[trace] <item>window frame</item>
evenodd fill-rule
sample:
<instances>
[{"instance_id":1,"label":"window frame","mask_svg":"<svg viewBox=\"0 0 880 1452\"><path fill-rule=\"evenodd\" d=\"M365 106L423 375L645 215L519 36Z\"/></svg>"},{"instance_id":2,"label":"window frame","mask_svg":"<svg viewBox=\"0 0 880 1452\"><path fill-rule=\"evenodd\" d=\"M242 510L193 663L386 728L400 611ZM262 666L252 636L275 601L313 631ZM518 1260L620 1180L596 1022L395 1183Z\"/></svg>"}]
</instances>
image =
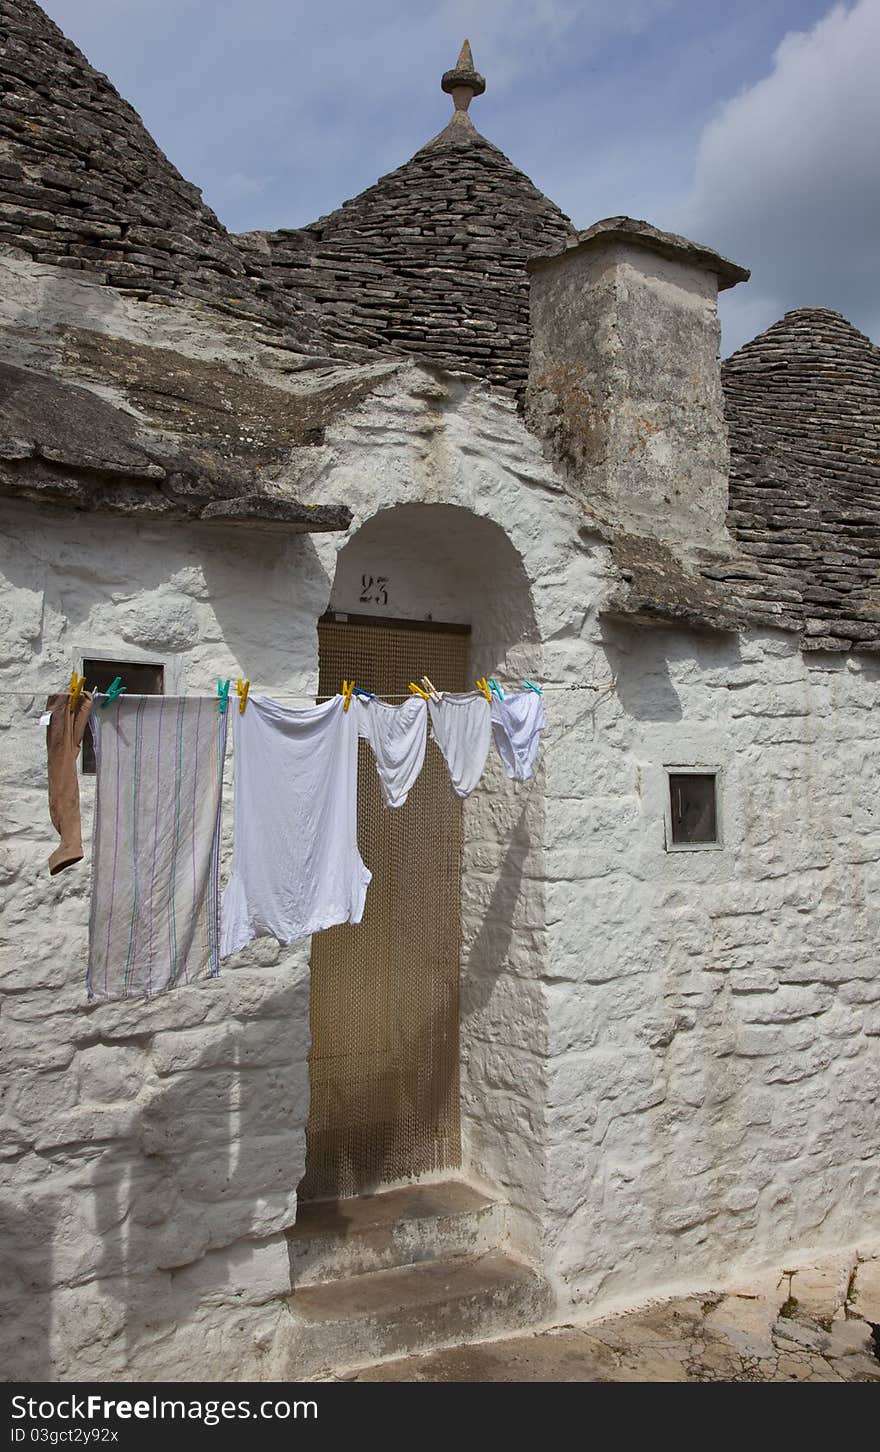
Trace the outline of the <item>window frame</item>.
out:
<instances>
[{"instance_id":1,"label":"window frame","mask_svg":"<svg viewBox=\"0 0 880 1452\"><path fill-rule=\"evenodd\" d=\"M73 668L80 674L88 675L84 668L87 661L93 664L112 665L125 683L125 668L148 668L162 672L162 690L158 695L165 696L173 693L169 691L169 664L158 654L145 652L136 648L125 650L124 654L118 649L97 649L85 647L76 652ZM80 754L80 776L90 778L96 776L96 768L88 758L88 754L84 749ZM86 679L86 689L92 689L92 681Z\"/></svg>"},{"instance_id":2,"label":"window frame","mask_svg":"<svg viewBox=\"0 0 880 1452\"><path fill-rule=\"evenodd\" d=\"M664 807L665 852L721 851L725 845L723 802L724 794L724 768L716 763L664 763L663 769L665 778ZM715 815L716 839L710 842L673 842L671 776L694 776L713 776L715 784Z\"/></svg>"}]
</instances>

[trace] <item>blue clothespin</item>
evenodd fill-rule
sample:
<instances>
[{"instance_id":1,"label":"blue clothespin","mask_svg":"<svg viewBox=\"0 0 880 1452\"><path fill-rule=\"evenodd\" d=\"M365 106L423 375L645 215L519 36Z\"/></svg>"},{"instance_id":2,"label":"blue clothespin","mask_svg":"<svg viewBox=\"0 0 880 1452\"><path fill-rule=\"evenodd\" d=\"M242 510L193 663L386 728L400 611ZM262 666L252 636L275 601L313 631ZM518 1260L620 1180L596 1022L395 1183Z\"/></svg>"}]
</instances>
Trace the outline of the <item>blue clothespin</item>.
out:
<instances>
[{"instance_id":1,"label":"blue clothespin","mask_svg":"<svg viewBox=\"0 0 880 1452\"><path fill-rule=\"evenodd\" d=\"M111 683L107 690L105 697L101 700L100 705L103 710L112 702L116 700L127 688L121 684L121 677L117 676Z\"/></svg>"},{"instance_id":2,"label":"blue clothespin","mask_svg":"<svg viewBox=\"0 0 880 1452\"><path fill-rule=\"evenodd\" d=\"M536 685L535 683L528 679L523 679L523 688L531 690L539 695L543 694L542 688Z\"/></svg>"},{"instance_id":3,"label":"blue clothespin","mask_svg":"<svg viewBox=\"0 0 880 1452\"><path fill-rule=\"evenodd\" d=\"M223 682L218 679L217 684L217 692L219 703L219 712L221 715L227 712L229 692L231 683L230 678Z\"/></svg>"},{"instance_id":4,"label":"blue clothespin","mask_svg":"<svg viewBox=\"0 0 880 1452\"><path fill-rule=\"evenodd\" d=\"M488 679L488 685L500 701L503 701L504 697L503 693L495 678L493 677Z\"/></svg>"},{"instance_id":5,"label":"blue clothespin","mask_svg":"<svg viewBox=\"0 0 880 1452\"><path fill-rule=\"evenodd\" d=\"M374 693L372 693L362 688L355 686L354 689L354 694L361 698L368 699L374 699L375 697Z\"/></svg>"}]
</instances>

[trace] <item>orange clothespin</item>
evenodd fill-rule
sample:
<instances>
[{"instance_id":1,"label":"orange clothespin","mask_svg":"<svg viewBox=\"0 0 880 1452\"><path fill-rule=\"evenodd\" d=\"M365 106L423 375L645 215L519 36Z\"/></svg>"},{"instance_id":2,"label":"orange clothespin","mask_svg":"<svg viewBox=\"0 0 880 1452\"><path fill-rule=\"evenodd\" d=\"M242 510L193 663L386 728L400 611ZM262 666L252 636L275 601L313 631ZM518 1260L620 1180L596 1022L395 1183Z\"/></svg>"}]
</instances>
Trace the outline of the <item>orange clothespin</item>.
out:
<instances>
[{"instance_id":1,"label":"orange clothespin","mask_svg":"<svg viewBox=\"0 0 880 1452\"><path fill-rule=\"evenodd\" d=\"M85 686L85 675L79 675L74 669L68 689L70 697L70 708L71 714L75 713L84 690Z\"/></svg>"},{"instance_id":2,"label":"orange clothespin","mask_svg":"<svg viewBox=\"0 0 880 1452\"><path fill-rule=\"evenodd\" d=\"M342 684L343 706L343 711L348 712L355 684L353 680L349 681L344 680Z\"/></svg>"},{"instance_id":3,"label":"orange clothespin","mask_svg":"<svg viewBox=\"0 0 880 1452\"><path fill-rule=\"evenodd\" d=\"M430 697L427 691L418 686L413 682L409 682L409 688L412 693L421 697L427 701Z\"/></svg>"},{"instance_id":4,"label":"orange clothespin","mask_svg":"<svg viewBox=\"0 0 880 1452\"><path fill-rule=\"evenodd\" d=\"M250 684L250 680L243 680L239 678L236 684L236 691L239 702L239 713L244 714L248 698Z\"/></svg>"},{"instance_id":5,"label":"orange clothespin","mask_svg":"<svg viewBox=\"0 0 880 1452\"><path fill-rule=\"evenodd\" d=\"M438 703L441 701L441 697L432 683L426 675L421 678L422 686L427 690L431 698Z\"/></svg>"},{"instance_id":6,"label":"orange clothespin","mask_svg":"<svg viewBox=\"0 0 880 1452\"><path fill-rule=\"evenodd\" d=\"M492 695L487 680L484 676L476 681L476 687L485 697L491 703Z\"/></svg>"}]
</instances>

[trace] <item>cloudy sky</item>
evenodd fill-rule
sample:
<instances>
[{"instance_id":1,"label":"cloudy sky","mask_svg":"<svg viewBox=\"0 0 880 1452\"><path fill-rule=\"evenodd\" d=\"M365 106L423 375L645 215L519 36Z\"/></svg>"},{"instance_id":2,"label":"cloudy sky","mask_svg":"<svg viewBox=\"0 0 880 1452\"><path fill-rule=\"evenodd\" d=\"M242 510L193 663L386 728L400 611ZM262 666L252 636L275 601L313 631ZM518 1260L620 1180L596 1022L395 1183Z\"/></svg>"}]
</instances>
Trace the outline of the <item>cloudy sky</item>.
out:
<instances>
[{"instance_id":1,"label":"cloudy sky","mask_svg":"<svg viewBox=\"0 0 880 1452\"><path fill-rule=\"evenodd\" d=\"M792 308L808 304L836 308L880 343L877 240L880 235L880 0L554 0L56 0L41 0L50 15L135 106L162 147L232 230L299 225L331 210L406 159L444 125L451 106L438 84L467 34L488 91L471 106L476 125L581 226L621 212L691 235L752 268L752 280L721 299L725 354Z\"/></svg>"}]
</instances>

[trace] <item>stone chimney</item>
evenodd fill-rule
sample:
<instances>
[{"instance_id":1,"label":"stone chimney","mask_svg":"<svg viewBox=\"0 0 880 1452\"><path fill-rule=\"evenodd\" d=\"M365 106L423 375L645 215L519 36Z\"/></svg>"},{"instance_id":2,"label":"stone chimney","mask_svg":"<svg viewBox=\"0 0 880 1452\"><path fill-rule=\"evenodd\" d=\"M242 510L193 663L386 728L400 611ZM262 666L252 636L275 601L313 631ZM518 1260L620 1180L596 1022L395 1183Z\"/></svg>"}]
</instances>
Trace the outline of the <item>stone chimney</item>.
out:
<instances>
[{"instance_id":1,"label":"stone chimney","mask_svg":"<svg viewBox=\"0 0 880 1452\"><path fill-rule=\"evenodd\" d=\"M541 436L581 499L614 530L669 542L680 554L682 546L720 547L725 544L729 459L718 354L720 333L716 308L717 292L748 278L749 272L708 249L633 219L617 217L600 222L578 236L560 253L530 261L532 343L525 413L531 428Z\"/></svg>"}]
</instances>

